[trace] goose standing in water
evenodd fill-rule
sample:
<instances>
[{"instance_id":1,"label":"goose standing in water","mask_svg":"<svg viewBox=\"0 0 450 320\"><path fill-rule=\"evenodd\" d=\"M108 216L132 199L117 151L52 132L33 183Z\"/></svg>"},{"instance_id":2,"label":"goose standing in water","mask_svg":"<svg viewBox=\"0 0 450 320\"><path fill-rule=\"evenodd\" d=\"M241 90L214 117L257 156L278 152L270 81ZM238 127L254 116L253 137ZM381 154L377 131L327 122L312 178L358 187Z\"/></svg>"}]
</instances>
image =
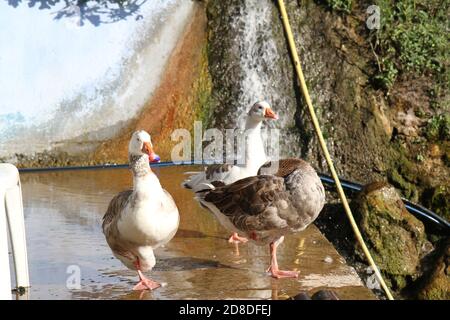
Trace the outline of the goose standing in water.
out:
<instances>
[{"instance_id":1,"label":"goose standing in water","mask_svg":"<svg viewBox=\"0 0 450 320\"><path fill-rule=\"evenodd\" d=\"M297 277L298 273L294 271L283 271L279 269L277 261L277 248L283 241L286 234L302 231L317 218L325 203L325 191L320 179L314 169L306 162L300 159L291 158L278 161L278 166L268 163L267 170L273 170L278 167L277 172L267 172L270 174L248 177L227 185L220 182L212 182L212 184L203 184L203 190L197 191L197 200L214 214L223 226L231 231L241 233L260 244L270 244L271 261L268 270L274 278Z\"/></svg>"},{"instance_id":2,"label":"goose standing in water","mask_svg":"<svg viewBox=\"0 0 450 320\"><path fill-rule=\"evenodd\" d=\"M227 185L244 178L256 175L261 166L265 164L267 160L261 135L261 130L262 122L267 119L278 119L278 117L266 101L261 101L254 104L248 112L246 121L245 130L247 137L245 144L245 163L233 165L231 164L221 164L211 165L205 168L204 172L197 172L193 174L184 181L182 186L195 191L205 183L210 183L214 181L219 181ZM229 239L229 242L246 242L247 239L239 236L235 231Z\"/></svg>"},{"instance_id":3,"label":"goose standing in water","mask_svg":"<svg viewBox=\"0 0 450 320\"><path fill-rule=\"evenodd\" d=\"M143 273L152 269L156 262L153 250L171 240L177 231L179 223L179 215L177 207L171 195L163 189L157 177L150 168L149 162L159 161L159 157L154 153L150 135L144 131L138 131L133 134L129 143L129 161L131 170L133 174L133 189L121 192L112 199L104 216L102 226L107 242L115 256L127 267L138 272L140 281L133 290L152 290L158 288L160 284L146 277Z\"/></svg>"}]
</instances>

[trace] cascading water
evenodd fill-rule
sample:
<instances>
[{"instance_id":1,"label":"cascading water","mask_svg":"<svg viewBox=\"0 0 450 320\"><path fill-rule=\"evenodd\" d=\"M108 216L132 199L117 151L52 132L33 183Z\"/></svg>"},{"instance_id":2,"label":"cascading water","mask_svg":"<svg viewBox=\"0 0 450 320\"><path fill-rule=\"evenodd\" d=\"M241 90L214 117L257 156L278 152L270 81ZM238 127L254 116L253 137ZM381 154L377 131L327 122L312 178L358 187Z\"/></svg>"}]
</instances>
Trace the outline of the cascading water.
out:
<instances>
[{"instance_id":1,"label":"cascading water","mask_svg":"<svg viewBox=\"0 0 450 320\"><path fill-rule=\"evenodd\" d=\"M177 0L129 1L133 14L125 15L128 11L120 9L113 1L101 7L105 2L88 1L82 8L67 7L65 1L43 1L39 7L12 1L0 1L0 105L0 157L13 162L15 153L31 156L35 153L60 147L68 153L85 152L91 150L101 141L111 138L133 118L150 98L159 81L168 58L189 19L193 6L192 1Z\"/></svg>"},{"instance_id":2,"label":"cascading water","mask_svg":"<svg viewBox=\"0 0 450 320\"><path fill-rule=\"evenodd\" d=\"M241 7L241 11L237 18L244 28L241 34L234 41L240 52L240 67L243 73L243 77L240 82L241 89L238 108L235 113L238 115L238 123L241 128L245 124L245 111L255 102L261 100L268 100L273 104L275 100L278 101L280 97L274 86L274 79L270 79L269 75L274 73L273 70L274 66L272 62L276 58L278 54L276 46L271 36L271 6L267 5L266 1L246 1L244 6Z\"/></svg>"},{"instance_id":3,"label":"cascading water","mask_svg":"<svg viewBox=\"0 0 450 320\"><path fill-rule=\"evenodd\" d=\"M266 127L280 129L280 148L281 156L296 155L300 153L299 135L289 129L295 126L294 117L296 110L296 100L292 95L293 91L292 76L288 75L289 71L282 67L279 62L289 57L285 47L285 43L277 43L274 34L275 30L274 19L278 13L273 11L277 9L270 0L247 0L243 1L235 1L225 4L218 4L212 9L229 16L214 21L220 21L219 25L212 27L215 34L211 46L218 46L212 49L213 77L217 76L221 83L225 83L225 87L218 87L214 88L221 101L216 107L213 124L243 128L245 124L246 112L256 101L267 100L281 117L277 122L268 121ZM214 67L216 55L222 59L226 58L225 62L217 61L219 68ZM220 40L220 34L224 34L224 38L230 36L233 40L229 42ZM268 134L272 136L269 131L265 131L265 139L267 143ZM225 64L223 73L220 67L221 63ZM226 111L227 118L222 117L223 111ZM269 148L269 153L277 152ZM266 145L274 145L272 141ZM230 77L229 72L235 73Z\"/></svg>"}]
</instances>

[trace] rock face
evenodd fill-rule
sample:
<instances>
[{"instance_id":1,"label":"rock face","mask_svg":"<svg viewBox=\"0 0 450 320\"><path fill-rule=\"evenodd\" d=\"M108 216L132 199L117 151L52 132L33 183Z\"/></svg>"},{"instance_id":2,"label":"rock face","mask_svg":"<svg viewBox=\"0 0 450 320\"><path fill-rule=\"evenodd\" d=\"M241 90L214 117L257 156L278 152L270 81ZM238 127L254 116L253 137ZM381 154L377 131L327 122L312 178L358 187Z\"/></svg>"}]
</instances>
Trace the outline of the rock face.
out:
<instances>
[{"instance_id":1,"label":"rock face","mask_svg":"<svg viewBox=\"0 0 450 320\"><path fill-rule=\"evenodd\" d=\"M381 270L391 282L391 287L395 290L401 290L412 280L418 277L420 273L420 262L422 257L431 250L432 246L426 239L424 224L407 211L400 197L394 187L386 183L377 182L366 185L355 200L355 212L357 216L357 221L367 245L375 261ZM356 251L359 256L363 258L362 250L357 246Z\"/></svg>"},{"instance_id":2,"label":"rock face","mask_svg":"<svg viewBox=\"0 0 450 320\"><path fill-rule=\"evenodd\" d=\"M433 267L423 278L422 284L416 298L430 300L450 300L450 237L443 244L441 248L436 252L434 262L432 263Z\"/></svg>"}]
</instances>

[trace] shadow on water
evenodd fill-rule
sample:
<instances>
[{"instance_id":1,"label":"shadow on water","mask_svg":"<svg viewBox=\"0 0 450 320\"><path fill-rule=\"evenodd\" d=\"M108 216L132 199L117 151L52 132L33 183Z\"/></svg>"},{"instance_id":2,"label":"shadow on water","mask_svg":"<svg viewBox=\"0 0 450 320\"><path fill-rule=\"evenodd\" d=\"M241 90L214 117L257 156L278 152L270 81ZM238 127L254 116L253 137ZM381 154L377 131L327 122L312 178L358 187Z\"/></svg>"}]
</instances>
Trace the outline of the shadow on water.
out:
<instances>
[{"instance_id":1,"label":"shadow on water","mask_svg":"<svg viewBox=\"0 0 450 320\"><path fill-rule=\"evenodd\" d=\"M157 265L152 269L155 271L188 271L201 269L222 268L233 268L233 267L225 265L217 261L199 258L191 257L173 257L169 258L160 258Z\"/></svg>"},{"instance_id":2,"label":"shadow on water","mask_svg":"<svg viewBox=\"0 0 450 320\"><path fill-rule=\"evenodd\" d=\"M226 237L216 236L212 235L208 235L202 232L196 231L194 230L178 229L176 236L178 237L185 238L215 238L225 240L229 239Z\"/></svg>"},{"instance_id":3,"label":"shadow on water","mask_svg":"<svg viewBox=\"0 0 450 320\"><path fill-rule=\"evenodd\" d=\"M101 24L112 23L132 17L138 20L143 18L140 12L140 7L148 0L60 0L31 0L27 1L19 0L4 0L11 6L16 8L22 5L31 8L37 8L40 10L52 10L56 20L66 18L73 19L73 23L79 26L83 26L87 22L95 26L99 26Z\"/></svg>"}]
</instances>

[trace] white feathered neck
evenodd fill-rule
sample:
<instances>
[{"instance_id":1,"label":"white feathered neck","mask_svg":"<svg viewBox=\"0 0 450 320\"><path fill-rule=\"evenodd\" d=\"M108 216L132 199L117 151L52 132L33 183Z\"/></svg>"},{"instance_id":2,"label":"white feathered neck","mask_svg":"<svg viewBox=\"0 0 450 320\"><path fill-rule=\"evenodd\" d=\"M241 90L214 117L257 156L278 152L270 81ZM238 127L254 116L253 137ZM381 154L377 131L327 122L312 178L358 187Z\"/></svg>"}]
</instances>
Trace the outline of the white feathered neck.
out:
<instances>
[{"instance_id":1,"label":"white feathered neck","mask_svg":"<svg viewBox=\"0 0 450 320\"><path fill-rule=\"evenodd\" d=\"M245 128L246 139L245 148L245 162L244 167L247 169L256 173L261 166L267 161L264 145L261 134L262 121L254 119L251 117L247 117Z\"/></svg>"},{"instance_id":2,"label":"white feathered neck","mask_svg":"<svg viewBox=\"0 0 450 320\"><path fill-rule=\"evenodd\" d=\"M141 199L153 197L157 197L163 193L163 190L159 180L153 172L150 167L149 163L149 159L147 155L135 155L129 154L130 167L133 174L133 192Z\"/></svg>"}]
</instances>

